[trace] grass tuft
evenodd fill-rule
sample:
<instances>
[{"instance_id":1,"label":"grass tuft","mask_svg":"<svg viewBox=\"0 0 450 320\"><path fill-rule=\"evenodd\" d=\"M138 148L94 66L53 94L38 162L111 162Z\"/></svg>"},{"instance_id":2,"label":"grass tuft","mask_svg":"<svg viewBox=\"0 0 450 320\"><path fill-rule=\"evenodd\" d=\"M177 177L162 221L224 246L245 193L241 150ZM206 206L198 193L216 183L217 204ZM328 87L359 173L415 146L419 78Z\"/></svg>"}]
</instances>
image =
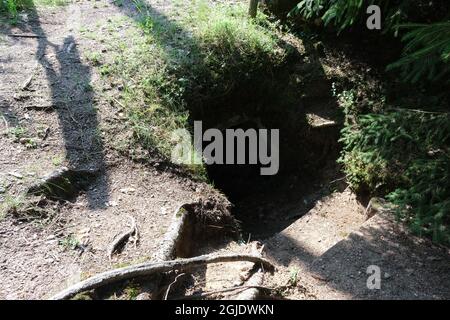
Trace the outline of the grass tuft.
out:
<instances>
[{"instance_id":1,"label":"grass tuft","mask_svg":"<svg viewBox=\"0 0 450 320\"><path fill-rule=\"evenodd\" d=\"M171 134L178 129L190 129L193 115L204 112L214 113L218 108L225 106L237 91L252 91L252 98L264 99L270 92L264 89L272 80L274 70L285 63L286 52L280 45L275 28L261 12L255 21L248 19L246 6L242 5L229 6L218 4L208 4L204 1L194 1L189 5L183 4L183 8L176 20L167 17L141 2L135 1L136 7L140 14L133 22L137 27L128 31L125 43L123 34L116 34L116 39L110 42L117 44L109 52L117 52L114 59L102 66L104 76L114 78L123 85L121 105L125 106L129 123L134 133L133 142L146 149L156 150L168 159L175 144ZM187 167L202 176L205 169L201 166ZM120 24L124 21L111 21Z\"/></svg>"}]
</instances>

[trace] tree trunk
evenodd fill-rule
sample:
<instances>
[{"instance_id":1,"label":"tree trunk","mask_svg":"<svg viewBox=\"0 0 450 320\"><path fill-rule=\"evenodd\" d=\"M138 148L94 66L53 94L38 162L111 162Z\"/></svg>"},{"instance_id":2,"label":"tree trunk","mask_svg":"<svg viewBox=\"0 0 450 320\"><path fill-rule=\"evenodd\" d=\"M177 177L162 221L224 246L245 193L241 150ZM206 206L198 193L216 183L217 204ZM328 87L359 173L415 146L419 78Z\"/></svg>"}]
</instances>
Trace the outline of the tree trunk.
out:
<instances>
[{"instance_id":1,"label":"tree trunk","mask_svg":"<svg viewBox=\"0 0 450 320\"><path fill-rule=\"evenodd\" d=\"M249 14L251 18L255 18L257 14L257 12L258 4L259 0L250 0L249 13Z\"/></svg>"}]
</instances>

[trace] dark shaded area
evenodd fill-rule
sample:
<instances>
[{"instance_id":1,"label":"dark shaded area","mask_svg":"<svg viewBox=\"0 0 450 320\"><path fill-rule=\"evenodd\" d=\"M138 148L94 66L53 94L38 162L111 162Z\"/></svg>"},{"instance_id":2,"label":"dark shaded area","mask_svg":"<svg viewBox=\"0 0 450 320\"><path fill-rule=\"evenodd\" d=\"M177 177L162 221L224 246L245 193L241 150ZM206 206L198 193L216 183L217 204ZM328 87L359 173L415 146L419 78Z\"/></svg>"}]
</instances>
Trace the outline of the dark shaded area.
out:
<instances>
[{"instance_id":1,"label":"dark shaded area","mask_svg":"<svg viewBox=\"0 0 450 320\"><path fill-rule=\"evenodd\" d=\"M332 180L338 177L335 162L340 151L337 142L340 123L329 127L315 128L309 124L306 118L306 111L335 120L341 119L337 109L336 98L331 95L331 82L327 79L318 58L319 54L313 44L305 40L306 53L302 54L298 52L289 44L279 38L280 43L289 53L287 63L255 78L240 78L240 73L236 74L235 84L228 91L218 95L211 95L210 88L204 87L208 82L208 71L201 75L187 75L195 78L186 89L186 93L191 123L202 119L204 132L207 128L230 129L280 129L280 163L279 172L273 176L263 176L260 172L261 164L253 165L230 165L214 164L207 167L209 178L216 187L224 192L235 205L233 212L237 218L243 222L243 229L254 237L268 236L282 230L293 218L287 220L288 210L272 210L279 206L284 208L283 202L322 192L321 180L324 167L328 172L334 171L327 179ZM170 33L155 31L153 34L166 50L169 58L176 65L177 58L174 47L196 53L201 50L195 38L178 24L150 5L139 4L139 13L132 4L125 2L118 8L124 13L139 22L143 17L140 12L150 16L167 30L176 30L176 39L171 38ZM262 230L261 217L271 216L275 219L270 224L269 232ZM198 70L209 69L205 66L199 66ZM305 212L312 205L311 201L305 208ZM295 78L302 78L301 83L297 83Z\"/></svg>"}]
</instances>

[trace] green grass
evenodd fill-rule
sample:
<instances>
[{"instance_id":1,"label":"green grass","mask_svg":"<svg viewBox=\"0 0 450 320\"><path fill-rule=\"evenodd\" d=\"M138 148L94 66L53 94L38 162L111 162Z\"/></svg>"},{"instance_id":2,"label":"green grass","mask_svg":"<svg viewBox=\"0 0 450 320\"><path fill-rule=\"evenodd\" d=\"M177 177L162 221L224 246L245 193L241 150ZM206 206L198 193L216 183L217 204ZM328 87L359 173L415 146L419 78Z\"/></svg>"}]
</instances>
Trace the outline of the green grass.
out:
<instances>
[{"instance_id":1,"label":"green grass","mask_svg":"<svg viewBox=\"0 0 450 320\"><path fill-rule=\"evenodd\" d=\"M247 6L208 5L203 1L194 1L184 4L169 18L156 14L142 3L135 1L136 6L140 12L139 18L131 22L138 28L131 28L125 36L116 34L109 42L114 44L108 52L116 52L115 58L101 66L101 74L120 81L123 86L121 104L125 106L129 124L133 130L134 142L146 149L154 149L168 159L175 142L172 138L173 131L177 129L191 129L190 116L201 112L214 113L215 109L226 104L236 91L247 87L254 90L254 95L263 100L269 91L263 89L262 83L271 81L274 70L285 62L286 52L279 44L275 28L262 13L253 22L247 18ZM191 165L188 169L200 175L204 174L204 167ZM117 30L116 26L127 22L121 21L110 21L111 30Z\"/></svg>"},{"instance_id":2,"label":"green grass","mask_svg":"<svg viewBox=\"0 0 450 320\"><path fill-rule=\"evenodd\" d=\"M21 11L29 10L33 9L38 6L63 6L69 3L71 0L0 0L0 18L6 18L7 22L12 24L16 24Z\"/></svg>"},{"instance_id":3,"label":"green grass","mask_svg":"<svg viewBox=\"0 0 450 320\"><path fill-rule=\"evenodd\" d=\"M59 241L59 245L61 245L64 249L69 250L75 250L80 244L79 240L74 236L72 235L68 235L63 239Z\"/></svg>"},{"instance_id":4,"label":"green grass","mask_svg":"<svg viewBox=\"0 0 450 320\"><path fill-rule=\"evenodd\" d=\"M15 213L23 211L27 205L24 196L14 196L8 193L6 193L3 200L0 204L0 217L2 218L8 214L9 213Z\"/></svg>"}]
</instances>

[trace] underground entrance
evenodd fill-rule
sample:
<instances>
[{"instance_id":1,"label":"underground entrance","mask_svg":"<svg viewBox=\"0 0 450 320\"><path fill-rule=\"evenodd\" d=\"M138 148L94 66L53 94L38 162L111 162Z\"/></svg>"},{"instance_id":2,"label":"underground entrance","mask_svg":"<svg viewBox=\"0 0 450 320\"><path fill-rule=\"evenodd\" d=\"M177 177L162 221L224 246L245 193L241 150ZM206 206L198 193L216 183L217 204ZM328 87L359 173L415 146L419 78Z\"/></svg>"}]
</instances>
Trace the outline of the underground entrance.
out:
<instances>
[{"instance_id":1,"label":"underground entrance","mask_svg":"<svg viewBox=\"0 0 450 320\"><path fill-rule=\"evenodd\" d=\"M257 132L261 129L279 129L279 169L275 175L261 175L261 168L268 167L261 164L249 164L250 139L245 139L246 160L245 164L236 164L237 145L234 146L234 164L211 164L206 166L209 178L215 187L224 193L233 204L232 214L241 222L243 240L267 238L282 230L310 209L316 200L332 191L336 186L328 183L338 178L339 172L336 162L339 152L338 138L339 134L339 124L330 122L323 126L318 125L308 122L306 113L299 113L296 118L278 120L274 117L257 117L252 118L244 117L235 117L234 123L226 122L212 125L211 127L220 128L225 138L227 129L240 130L246 132L253 129ZM222 151L225 159L230 150L224 147Z\"/></svg>"}]
</instances>

